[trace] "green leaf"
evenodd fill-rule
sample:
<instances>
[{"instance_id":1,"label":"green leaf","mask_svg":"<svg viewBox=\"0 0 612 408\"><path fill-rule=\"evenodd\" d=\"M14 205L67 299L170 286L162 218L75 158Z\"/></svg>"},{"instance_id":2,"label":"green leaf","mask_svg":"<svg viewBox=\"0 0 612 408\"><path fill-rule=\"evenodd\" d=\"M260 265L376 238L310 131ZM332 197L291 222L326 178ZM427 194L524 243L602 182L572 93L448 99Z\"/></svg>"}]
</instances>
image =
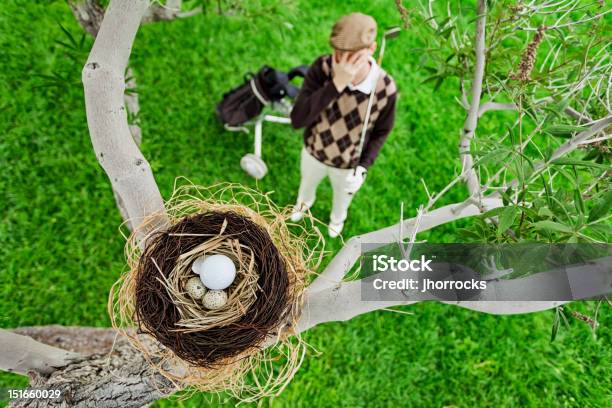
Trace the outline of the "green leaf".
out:
<instances>
[{"instance_id":1,"label":"green leaf","mask_svg":"<svg viewBox=\"0 0 612 408\"><path fill-rule=\"evenodd\" d=\"M77 48L78 46L78 45L72 34L60 23L58 23L61 29L67 37L74 48Z\"/></svg>"},{"instance_id":2,"label":"green leaf","mask_svg":"<svg viewBox=\"0 0 612 408\"><path fill-rule=\"evenodd\" d=\"M500 217L497 231L499 235L507 230L508 230L515 220L519 210L517 206L510 206L505 208Z\"/></svg>"},{"instance_id":3,"label":"green leaf","mask_svg":"<svg viewBox=\"0 0 612 408\"><path fill-rule=\"evenodd\" d=\"M491 218L499 215L504 211L506 207L498 207L488 211L481 215L481 218L484 219Z\"/></svg>"},{"instance_id":4,"label":"green leaf","mask_svg":"<svg viewBox=\"0 0 612 408\"><path fill-rule=\"evenodd\" d=\"M430 76L425 79L421 82L421 84L425 84L433 81L438 79L441 75L440 74L437 74Z\"/></svg>"},{"instance_id":5,"label":"green leaf","mask_svg":"<svg viewBox=\"0 0 612 408\"><path fill-rule=\"evenodd\" d=\"M579 166L592 167L608 171L612 170L612 166L600 164L594 162L575 159L565 158L560 158L552 162L552 164L557 165L570 165Z\"/></svg>"},{"instance_id":6,"label":"green leaf","mask_svg":"<svg viewBox=\"0 0 612 408\"><path fill-rule=\"evenodd\" d=\"M595 200L595 203L590 212L587 223L593 222L609 214L612 208L612 190L608 190L601 196Z\"/></svg>"},{"instance_id":7,"label":"green leaf","mask_svg":"<svg viewBox=\"0 0 612 408\"><path fill-rule=\"evenodd\" d=\"M548 230L558 232L568 233L572 233L573 231L569 226L556 222L548 220L545 220L534 223L533 225L536 229L541 230Z\"/></svg>"},{"instance_id":8,"label":"green leaf","mask_svg":"<svg viewBox=\"0 0 612 408\"><path fill-rule=\"evenodd\" d=\"M583 127L571 125L553 125L547 127L543 129L543 132L547 133L553 136L569 138L574 134L581 131L586 129Z\"/></svg>"},{"instance_id":9,"label":"green leaf","mask_svg":"<svg viewBox=\"0 0 612 408\"><path fill-rule=\"evenodd\" d=\"M554 215L547 206L542 206L544 207L540 207L538 211L538 216L543 217L553 217Z\"/></svg>"},{"instance_id":10,"label":"green leaf","mask_svg":"<svg viewBox=\"0 0 612 408\"><path fill-rule=\"evenodd\" d=\"M558 307L555 311L555 316L553 322L551 333L551 337L550 341L553 342L558 334L558 330L560 325L560 319Z\"/></svg>"},{"instance_id":11,"label":"green leaf","mask_svg":"<svg viewBox=\"0 0 612 408\"><path fill-rule=\"evenodd\" d=\"M585 213L585 209L584 204L581 193L579 189L575 189L577 190L574 190L574 204L576 208L576 209L580 214L584 214Z\"/></svg>"}]
</instances>

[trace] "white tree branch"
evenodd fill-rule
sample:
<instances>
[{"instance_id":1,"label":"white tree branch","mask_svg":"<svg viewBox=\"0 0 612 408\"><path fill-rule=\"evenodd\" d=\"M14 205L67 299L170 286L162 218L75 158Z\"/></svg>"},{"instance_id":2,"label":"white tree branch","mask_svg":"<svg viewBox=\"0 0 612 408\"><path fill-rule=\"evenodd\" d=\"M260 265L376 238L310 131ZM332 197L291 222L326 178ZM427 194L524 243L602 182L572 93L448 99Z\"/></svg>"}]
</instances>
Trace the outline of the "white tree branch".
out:
<instances>
[{"instance_id":1,"label":"white tree branch","mask_svg":"<svg viewBox=\"0 0 612 408\"><path fill-rule=\"evenodd\" d=\"M485 42L486 17L487 11L486 0L478 0L477 7L477 15L475 41L475 53L476 59L471 89L471 98L470 105L467 117L465 121L459 145L459 152L462 163L462 171L470 196L480 196L480 182L474 166L474 160L470 151L471 141L474 136L478 122L480 101L482 92L485 64L486 53Z\"/></svg>"},{"instance_id":2,"label":"white tree branch","mask_svg":"<svg viewBox=\"0 0 612 408\"><path fill-rule=\"evenodd\" d=\"M117 338L118 334L116 330L112 328L89 327L77 326L46 325L42 326L31 326L15 328L10 331L20 335L27 336L46 345L84 355L97 354L101 354L109 352Z\"/></svg>"},{"instance_id":3,"label":"white tree branch","mask_svg":"<svg viewBox=\"0 0 612 408\"><path fill-rule=\"evenodd\" d=\"M487 288L480 293L477 301L440 301L444 303L484 313L503 315L531 313L554 308L571 301L569 300L531 301L499 301L500 297L504 298L537 297L539 288L548 288L555 285L561 277L566 278L573 295L576 299L605 295L612 283L612 275L609 270L612 257L604 257L585 264L565 266L520 278L504 280L495 279L487 281ZM334 321L345 321L364 313L401 305L407 305L430 299L431 295L425 292L403 292L402 298L397 300L362 300L362 285L372 283L365 283L361 280L342 283L314 293L308 291L297 328L298 332L307 330L319 324ZM419 279L418 272L406 272L401 278Z\"/></svg>"},{"instance_id":4,"label":"white tree branch","mask_svg":"<svg viewBox=\"0 0 612 408\"><path fill-rule=\"evenodd\" d=\"M592 122L592 120L588 115L584 114L582 114L574 109L570 107L566 107L564 111L567 115L575 119L580 123L588 123Z\"/></svg>"},{"instance_id":5,"label":"white tree branch","mask_svg":"<svg viewBox=\"0 0 612 408\"><path fill-rule=\"evenodd\" d=\"M67 351L38 342L29 337L14 333L8 330L0 329L0 370L12 372L19 374L26 375L32 372L46 375L56 370L56 369L67 365L81 356L79 354Z\"/></svg>"},{"instance_id":6,"label":"white tree branch","mask_svg":"<svg viewBox=\"0 0 612 408\"><path fill-rule=\"evenodd\" d=\"M332 260L323 272L308 287L309 292L313 293L339 284L361 255L361 244L378 244L383 245L394 242L398 242L402 239L412 236L416 221L416 217L404 221L401 227L402 235L400 238L400 223L395 225L362 235L350 238L345 245ZM431 211L421 215L419 220L417 233L428 230L437 226L463 218L480 214L482 209L470 202L468 206L461 203L451 204ZM503 202L498 198L486 198L482 200L482 205L485 211L502 206Z\"/></svg>"},{"instance_id":7,"label":"white tree branch","mask_svg":"<svg viewBox=\"0 0 612 408\"><path fill-rule=\"evenodd\" d=\"M478 111L478 116L479 118L485 113L489 111L510 110L516 110L517 106L513 103L501 103L490 101L481 105Z\"/></svg>"},{"instance_id":8,"label":"white tree branch","mask_svg":"<svg viewBox=\"0 0 612 408\"><path fill-rule=\"evenodd\" d=\"M154 179L152 170L133 139L128 124L124 98L125 88L125 73L132 45L142 17L148 6L148 0L114 0L109 6L83 71L83 79L87 119L93 146L99 162L107 174L113 187L125 206L128 219L135 227L139 226L144 218L153 214L158 214L157 222L149 224L150 229L162 226L167 222L163 201ZM148 232L143 229L142 234Z\"/></svg>"},{"instance_id":9,"label":"white tree branch","mask_svg":"<svg viewBox=\"0 0 612 408\"><path fill-rule=\"evenodd\" d=\"M198 6L188 11L181 11L182 0L167 0L164 5L158 2L151 5L144 15L142 21L144 23L160 21L170 21L179 18L185 18L200 14L203 10L202 6Z\"/></svg>"}]
</instances>

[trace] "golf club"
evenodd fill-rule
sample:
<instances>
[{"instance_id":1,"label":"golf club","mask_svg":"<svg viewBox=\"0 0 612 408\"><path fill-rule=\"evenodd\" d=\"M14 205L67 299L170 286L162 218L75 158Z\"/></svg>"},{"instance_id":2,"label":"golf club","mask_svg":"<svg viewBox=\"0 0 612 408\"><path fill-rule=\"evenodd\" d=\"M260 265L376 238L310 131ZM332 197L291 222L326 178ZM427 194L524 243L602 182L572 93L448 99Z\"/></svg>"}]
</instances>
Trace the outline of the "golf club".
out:
<instances>
[{"instance_id":1,"label":"golf club","mask_svg":"<svg viewBox=\"0 0 612 408\"><path fill-rule=\"evenodd\" d=\"M371 90L370 96L362 129L360 137L360 142L357 151L357 156L360 157L362 152L363 145L365 140L365 136L369 122L371 110L375 92L375 90ZM396 26L386 30L383 34L382 38L381 45L378 57L377 64L381 67L385 49L386 39L392 39L397 37L401 31L401 27ZM380 71L379 72L375 84L377 84L380 77Z\"/></svg>"}]
</instances>

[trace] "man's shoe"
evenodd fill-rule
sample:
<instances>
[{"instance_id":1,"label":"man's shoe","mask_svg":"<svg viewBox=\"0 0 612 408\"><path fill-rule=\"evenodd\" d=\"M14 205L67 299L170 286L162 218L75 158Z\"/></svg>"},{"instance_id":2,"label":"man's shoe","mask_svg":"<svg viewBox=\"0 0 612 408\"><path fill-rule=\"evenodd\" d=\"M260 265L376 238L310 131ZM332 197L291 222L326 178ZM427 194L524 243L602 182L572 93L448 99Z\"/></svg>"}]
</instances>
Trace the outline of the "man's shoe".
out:
<instances>
[{"instance_id":1,"label":"man's shoe","mask_svg":"<svg viewBox=\"0 0 612 408\"><path fill-rule=\"evenodd\" d=\"M331 221L328 227L328 234L331 238L335 238L339 236L342 231L344 224L344 222L340 223L333 223Z\"/></svg>"},{"instance_id":2,"label":"man's shoe","mask_svg":"<svg viewBox=\"0 0 612 408\"><path fill-rule=\"evenodd\" d=\"M304 212L303 211L295 210L294 211L291 215L290 220L295 223L300 221L302 220L304 216Z\"/></svg>"},{"instance_id":3,"label":"man's shoe","mask_svg":"<svg viewBox=\"0 0 612 408\"><path fill-rule=\"evenodd\" d=\"M297 204L293 207L293 211L290 218L292 222L296 223L302 220L305 214L309 207L304 204Z\"/></svg>"}]
</instances>

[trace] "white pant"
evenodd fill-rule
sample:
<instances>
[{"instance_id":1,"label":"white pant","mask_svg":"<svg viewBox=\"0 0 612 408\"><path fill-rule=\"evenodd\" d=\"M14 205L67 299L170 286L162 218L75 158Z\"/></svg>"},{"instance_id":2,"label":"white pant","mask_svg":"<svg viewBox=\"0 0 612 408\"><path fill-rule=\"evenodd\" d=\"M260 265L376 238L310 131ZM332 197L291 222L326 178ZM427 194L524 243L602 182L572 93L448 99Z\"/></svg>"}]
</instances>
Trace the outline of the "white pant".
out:
<instances>
[{"instance_id":1,"label":"white pant","mask_svg":"<svg viewBox=\"0 0 612 408\"><path fill-rule=\"evenodd\" d=\"M354 169L342 169L329 166L322 163L312 156L303 148L301 154L301 179L296 207L304 210L310 208L314 203L316 196L316 189L325 176L329 177L332 186L333 192L332 210L330 216L330 222L336 224L344 222L347 216L348 210L354 195L345 192L346 184L346 179L349 173L354 171Z\"/></svg>"}]
</instances>

